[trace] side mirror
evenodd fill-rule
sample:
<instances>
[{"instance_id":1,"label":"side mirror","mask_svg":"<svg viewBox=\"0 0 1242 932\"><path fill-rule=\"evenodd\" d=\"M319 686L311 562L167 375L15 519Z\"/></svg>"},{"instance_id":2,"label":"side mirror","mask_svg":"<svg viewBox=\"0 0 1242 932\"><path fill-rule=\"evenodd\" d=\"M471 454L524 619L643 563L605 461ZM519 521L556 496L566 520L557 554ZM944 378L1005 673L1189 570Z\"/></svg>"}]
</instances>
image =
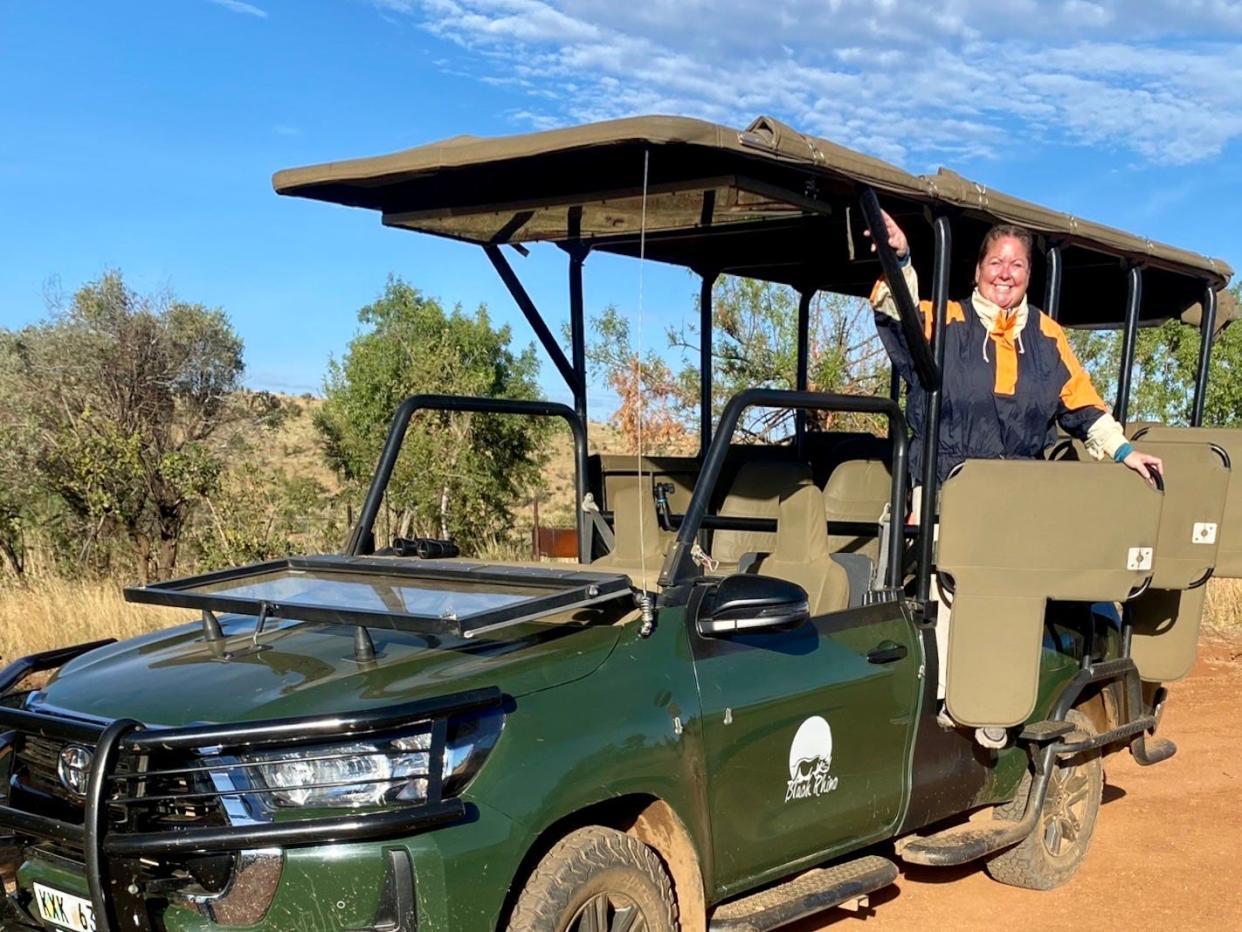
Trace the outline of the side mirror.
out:
<instances>
[{"instance_id":1,"label":"side mirror","mask_svg":"<svg viewBox=\"0 0 1242 932\"><path fill-rule=\"evenodd\" d=\"M704 636L717 637L735 633L769 630L784 630L796 627L810 618L807 593L800 585L781 579L753 574L736 574L726 577L703 601L696 623L698 632Z\"/></svg>"}]
</instances>

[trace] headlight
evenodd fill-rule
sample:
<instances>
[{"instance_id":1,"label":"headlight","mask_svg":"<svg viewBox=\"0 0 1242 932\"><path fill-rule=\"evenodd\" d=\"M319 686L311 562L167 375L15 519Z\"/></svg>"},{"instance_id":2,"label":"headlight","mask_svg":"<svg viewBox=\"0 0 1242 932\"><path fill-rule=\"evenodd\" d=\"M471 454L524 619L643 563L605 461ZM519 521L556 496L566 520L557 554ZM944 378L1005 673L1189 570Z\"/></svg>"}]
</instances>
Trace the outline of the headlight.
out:
<instances>
[{"instance_id":1,"label":"headlight","mask_svg":"<svg viewBox=\"0 0 1242 932\"><path fill-rule=\"evenodd\" d=\"M444 757L443 796L448 797L457 795L473 778L496 743L504 726L505 716L502 711L492 711L485 714L451 719L448 726L447 739Z\"/></svg>"},{"instance_id":2,"label":"headlight","mask_svg":"<svg viewBox=\"0 0 1242 932\"><path fill-rule=\"evenodd\" d=\"M429 726L421 731L390 739L318 746L286 751L272 751L246 755L242 760L255 766L259 778L270 792L262 794L268 808L361 808L396 803L422 803L427 798L431 758L431 734ZM473 778L500 736L506 716L497 710L480 715L459 717L449 720L443 759L443 798L455 796Z\"/></svg>"},{"instance_id":3,"label":"headlight","mask_svg":"<svg viewBox=\"0 0 1242 932\"><path fill-rule=\"evenodd\" d=\"M257 771L271 792L267 795L275 806L305 808L336 807L353 808L379 805L391 802L420 802L426 799L429 771L431 736L429 730L381 742L361 742L247 756L246 761L258 764Z\"/></svg>"}]
</instances>

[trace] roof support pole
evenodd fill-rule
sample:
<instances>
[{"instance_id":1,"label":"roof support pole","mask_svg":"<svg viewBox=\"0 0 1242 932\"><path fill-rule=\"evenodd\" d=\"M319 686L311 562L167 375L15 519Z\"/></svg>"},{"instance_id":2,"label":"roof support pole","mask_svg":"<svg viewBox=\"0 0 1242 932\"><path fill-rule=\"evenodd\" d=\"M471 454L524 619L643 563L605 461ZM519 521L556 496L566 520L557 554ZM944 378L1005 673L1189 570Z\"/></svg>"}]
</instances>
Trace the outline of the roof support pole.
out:
<instances>
[{"instance_id":1,"label":"roof support pole","mask_svg":"<svg viewBox=\"0 0 1242 932\"><path fill-rule=\"evenodd\" d=\"M809 347L809 323L810 307L816 292L816 288L800 292L797 323L798 330L797 337L796 381L796 391L806 391L808 387Z\"/></svg>"},{"instance_id":2,"label":"roof support pole","mask_svg":"<svg viewBox=\"0 0 1242 932\"><path fill-rule=\"evenodd\" d=\"M926 394L922 458L923 469L919 543L919 568L917 598L927 620L933 619L928 610L935 524L937 520L938 462L942 384L938 379ZM952 242L951 225L947 215L939 214L933 221L934 243L932 298L933 327L930 354L937 374L943 371L945 350L944 332L946 323ZM905 517L893 515L894 524Z\"/></svg>"},{"instance_id":3,"label":"roof support pole","mask_svg":"<svg viewBox=\"0 0 1242 932\"><path fill-rule=\"evenodd\" d=\"M810 307L817 290L812 288L800 292L797 323L797 349L795 383L795 390L805 392L808 388ZM806 424L806 410L798 409L795 413L796 445L800 456L804 451Z\"/></svg>"},{"instance_id":4,"label":"roof support pole","mask_svg":"<svg viewBox=\"0 0 1242 932\"><path fill-rule=\"evenodd\" d=\"M1044 311L1054 321L1058 319L1063 270L1062 254L1060 245L1054 242L1048 246L1046 253L1046 275L1044 305Z\"/></svg>"},{"instance_id":5,"label":"roof support pole","mask_svg":"<svg viewBox=\"0 0 1242 932\"><path fill-rule=\"evenodd\" d=\"M1128 283L1126 313L1121 351L1121 359L1117 395L1113 414L1116 420L1124 427L1127 419L1131 388L1131 378L1136 349L1139 313L1142 297L1142 273L1138 265L1132 263L1128 270Z\"/></svg>"},{"instance_id":6,"label":"roof support pole","mask_svg":"<svg viewBox=\"0 0 1242 932\"><path fill-rule=\"evenodd\" d=\"M586 427L587 423L587 395L585 349L585 332L583 286L583 266L590 248L578 242L568 247L569 263L569 309L572 365L575 375L575 384L571 385L575 410Z\"/></svg>"},{"instance_id":7,"label":"roof support pole","mask_svg":"<svg viewBox=\"0 0 1242 932\"><path fill-rule=\"evenodd\" d=\"M576 394L579 390L577 374L567 359L541 315L508 262L502 254L498 246L491 244L484 244L483 249L531 326L546 351L572 393Z\"/></svg>"},{"instance_id":8,"label":"roof support pole","mask_svg":"<svg viewBox=\"0 0 1242 932\"><path fill-rule=\"evenodd\" d=\"M1210 362L1210 356L1215 334L1215 324L1217 305L1217 293L1210 283L1205 286L1200 327L1200 343L1198 364L1190 422L1191 427L1202 427Z\"/></svg>"},{"instance_id":9,"label":"roof support pole","mask_svg":"<svg viewBox=\"0 0 1242 932\"><path fill-rule=\"evenodd\" d=\"M713 332L713 288L719 272L701 272L700 309L700 430L699 459L704 457L711 442L712 428L712 354Z\"/></svg>"}]
</instances>

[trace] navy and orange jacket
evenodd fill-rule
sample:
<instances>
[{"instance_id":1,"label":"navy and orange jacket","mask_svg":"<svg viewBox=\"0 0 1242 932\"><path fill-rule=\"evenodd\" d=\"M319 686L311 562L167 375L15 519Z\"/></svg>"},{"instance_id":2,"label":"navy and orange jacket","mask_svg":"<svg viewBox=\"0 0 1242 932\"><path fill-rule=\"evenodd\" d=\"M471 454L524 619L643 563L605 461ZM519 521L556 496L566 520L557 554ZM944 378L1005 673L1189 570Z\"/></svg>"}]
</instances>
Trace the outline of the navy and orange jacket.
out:
<instances>
[{"instance_id":1,"label":"navy and orange jacket","mask_svg":"<svg viewBox=\"0 0 1242 932\"><path fill-rule=\"evenodd\" d=\"M1055 440L1057 423L1068 433L1086 442L1089 452L1098 459L1112 458L1127 445L1123 431L1111 415L1070 348L1062 327L1043 312L1024 303L1009 316L975 292L971 299L950 302L946 308L945 349L937 473L942 482L950 471L967 458L1041 458L1046 447ZM925 393L918 380L888 285L881 279L871 296L878 333L897 371L909 386L907 416L916 439L911 451L911 474L917 482L922 473L922 446ZM918 304L929 340L932 324L932 305L927 300ZM909 265L903 270L912 295L917 295L917 278Z\"/></svg>"}]
</instances>

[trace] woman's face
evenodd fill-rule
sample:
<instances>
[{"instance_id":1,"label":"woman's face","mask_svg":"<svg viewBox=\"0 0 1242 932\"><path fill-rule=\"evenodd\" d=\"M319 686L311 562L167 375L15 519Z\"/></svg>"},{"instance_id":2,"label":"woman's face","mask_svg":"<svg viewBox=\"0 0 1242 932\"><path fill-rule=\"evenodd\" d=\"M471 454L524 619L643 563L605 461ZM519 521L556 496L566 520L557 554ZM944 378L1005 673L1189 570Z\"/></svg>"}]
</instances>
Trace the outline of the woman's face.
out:
<instances>
[{"instance_id":1,"label":"woman's face","mask_svg":"<svg viewBox=\"0 0 1242 932\"><path fill-rule=\"evenodd\" d=\"M1029 281L1030 261L1023 243L1014 237L1005 236L992 243L976 270L977 288L982 296L1004 309L1011 309L1018 305L1026 293Z\"/></svg>"}]
</instances>

